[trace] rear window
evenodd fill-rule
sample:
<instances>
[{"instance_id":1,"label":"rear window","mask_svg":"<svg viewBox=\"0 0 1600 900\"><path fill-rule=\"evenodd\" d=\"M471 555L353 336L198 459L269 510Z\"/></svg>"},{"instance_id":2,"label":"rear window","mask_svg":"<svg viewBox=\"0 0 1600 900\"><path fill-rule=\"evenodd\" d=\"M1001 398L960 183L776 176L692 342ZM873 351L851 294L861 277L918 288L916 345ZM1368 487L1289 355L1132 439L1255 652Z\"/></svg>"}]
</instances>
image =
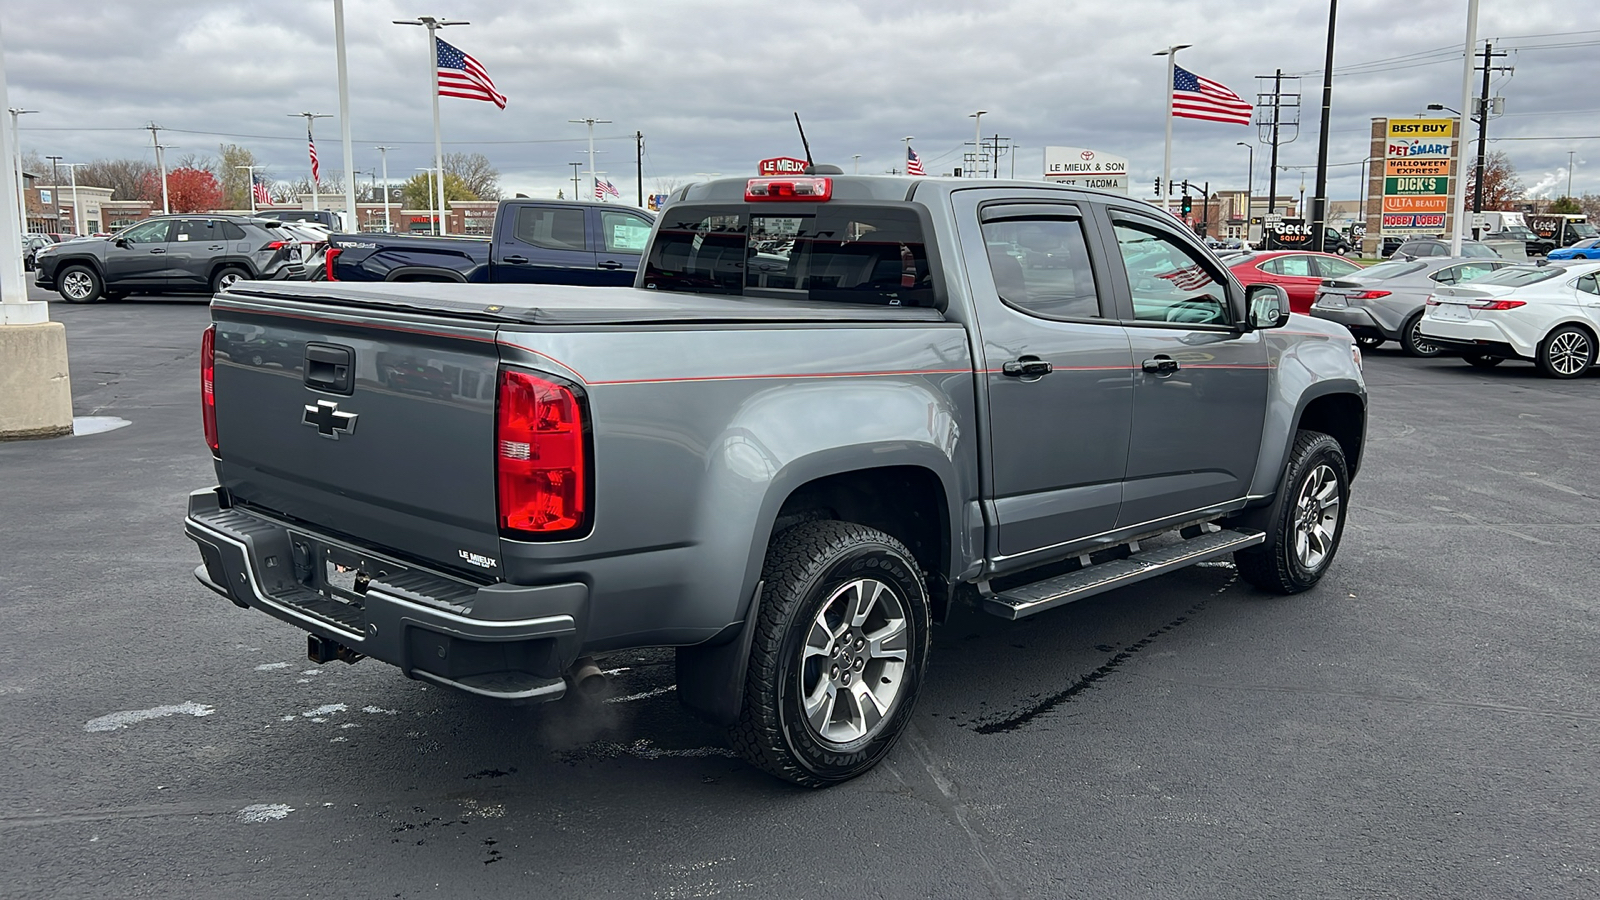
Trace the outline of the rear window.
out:
<instances>
[{"instance_id":1,"label":"rear window","mask_svg":"<svg viewBox=\"0 0 1600 900\"><path fill-rule=\"evenodd\" d=\"M1363 281L1388 279L1415 272L1424 268L1425 264L1419 261L1388 261L1376 264L1361 270L1353 276Z\"/></svg>"},{"instance_id":2,"label":"rear window","mask_svg":"<svg viewBox=\"0 0 1600 900\"><path fill-rule=\"evenodd\" d=\"M1490 274L1473 282L1477 285L1493 285L1519 287L1535 284L1563 274L1564 270L1558 267L1548 266L1535 267L1521 266L1511 266Z\"/></svg>"},{"instance_id":3,"label":"rear window","mask_svg":"<svg viewBox=\"0 0 1600 900\"><path fill-rule=\"evenodd\" d=\"M773 204L769 206L675 207L667 210L649 254L643 282L648 289L867 304L926 307L935 305L922 223L914 208L837 204Z\"/></svg>"}]
</instances>

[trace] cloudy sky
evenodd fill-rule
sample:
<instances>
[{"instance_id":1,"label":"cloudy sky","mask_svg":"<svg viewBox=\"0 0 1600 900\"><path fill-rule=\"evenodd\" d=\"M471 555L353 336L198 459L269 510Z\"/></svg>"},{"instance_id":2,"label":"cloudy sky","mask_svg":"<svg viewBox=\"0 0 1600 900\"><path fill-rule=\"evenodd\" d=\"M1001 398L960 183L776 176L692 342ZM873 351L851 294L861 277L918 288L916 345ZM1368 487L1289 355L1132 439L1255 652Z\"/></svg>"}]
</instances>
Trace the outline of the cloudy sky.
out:
<instances>
[{"instance_id":1,"label":"cloudy sky","mask_svg":"<svg viewBox=\"0 0 1600 900\"><path fill-rule=\"evenodd\" d=\"M934 173L949 172L972 137L972 111L984 108L983 131L1013 139L1017 178L1039 178L1045 145L1084 146L1129 157L1134 196L1147 197L1161 165L1165 66L1152 52L1183 42L1180 64L1254 101L1263 72L1304 73L1304 127L1282 153L1281 194L1312 193L1327 8L1324 2L989 0L790 0L778 4L725 0L519 0L515 2L346 0L355 168L377 167L376 144L390 144L389 171L395 181L432 162L425 31L390 22L428 14L471 22L441 33L488 68L509 106L442 98L446 149L484 152L503 173L503 188L539 196L570 186L571 163L585 158L584 128L568 119L599 117L599 166L629 199L635 193L633 132L645 133L644 185L647 192L706 173L751 174L759 157L801 154L790 113L801 112L816 159L876 173L901 164L907 134ZM22 148L73 160L153 155L147 122L162 124L173 154L215 154L220 141L247 145L281 178L299 177L307 167L300 111L338 113L331 0L131 0L7 4L1 20L11 104L41 111L23 118ZM1515 74L1495 76L1493 93L1505 96L1506 116L1490 121L1490 149L1509 153L1525 184L1545 194L1565 192L1569 149L1577 151L1573 192L1600 192L1600 102L1592 94L1600 31L1574 31L1573 4L1538 0L1483 0L1479 35L1510 51ZM1466 0L1395 4L1389 0L1345 0L1338 24L1330 160L1330 199L1359 198L1359 165L1366 152L1369 117L1415 115L1430 102L1459 105ZM1252 127L1177 120L1173 177L1243 188ZM337 118L316 125L323 172L342 169ZM1265 193L1268 154L1256 144L1255 190Z\"/></svg>"}]
</instances>

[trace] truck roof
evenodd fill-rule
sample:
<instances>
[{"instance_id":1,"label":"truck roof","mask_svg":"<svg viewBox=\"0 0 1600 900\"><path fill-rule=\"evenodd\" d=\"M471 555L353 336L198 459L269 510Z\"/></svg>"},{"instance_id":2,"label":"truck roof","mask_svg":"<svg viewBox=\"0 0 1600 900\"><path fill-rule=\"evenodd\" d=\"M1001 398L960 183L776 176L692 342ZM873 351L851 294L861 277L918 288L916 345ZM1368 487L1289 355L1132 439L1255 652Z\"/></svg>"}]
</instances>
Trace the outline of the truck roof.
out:
<instances>
[{"instance_id":1,"label":"truck roof","mask_svg":"<svg viewBox=\"0 0 1600 900\"><path fill-rule=\"evenodd\" d=\"M886 175L844 175L819 173L818 177L827 177L833 180L832 199L836 201L909 201L917 193L930 190L946 193L962 189L989 188L1016 188L1052 190L1067 194L1092 196L1097 199L1110 199L1146 207L1150 206L1118 193L1041 181ZM690 184L672 194L671 202L744 203L746 185L751 179L762 177L782 181L785 177L802 178L811 176L753 176L729 177Z\"/></svg>"}]
</instances>

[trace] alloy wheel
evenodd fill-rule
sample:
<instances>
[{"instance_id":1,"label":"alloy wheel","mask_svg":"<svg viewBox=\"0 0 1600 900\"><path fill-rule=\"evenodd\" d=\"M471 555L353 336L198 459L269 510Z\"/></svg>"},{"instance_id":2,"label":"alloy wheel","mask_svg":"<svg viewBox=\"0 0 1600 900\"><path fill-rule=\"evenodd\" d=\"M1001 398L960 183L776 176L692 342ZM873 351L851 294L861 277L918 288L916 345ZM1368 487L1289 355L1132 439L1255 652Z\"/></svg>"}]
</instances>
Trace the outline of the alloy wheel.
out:
<instances>
[{"instance_id":1,"label":"alloy wheel","mask_svg":"<svg viewBox=\"0 0 1600 900\"><path fill-rule=\"evenodd\" d=\"M822 743L837 747L859 743L881 732L904 686L911 637L904 602L890 585L872 578L851 580L835 590L820 607L805 638L799 672L801 699L808 728Z\"/></svg>"},{"instance_id":2,"label":"alloy wheel","mask_svg":"<svg viewBox=\"0 0 1600 900\"><path fill-rule=\"evenodd\" d=\"M1310 571L1316 571L1333 551L1342 509L1338 478L1332 467L1320 463L1303 482L1297 501L1293 522L1295 554L1300 565Z\"/></svg>"},{"instance_id":3,"label":"alloy wheel","mask_svg":"<svg viewBox=\"0 0 1600 900\"><path fill-rule=\"evenodd\" d=\"M1440 348L1435 344L1425 338L1420 330L1421 322L1420 317L1411 327L1411 345L1419 355L1431 355L1439 352Z\"/></svg>"},{"instance_id":4,"label":"alloy wheel","mask_svg":"<svg viewBox=\"0 0 1600 900\"><path fill-rule=\"evenodd\" d=\"M1572 330L1557 335L1551 340L1547 354L1551 368L1565 376L1572 376L1580 373L1590 365L1593 355L1593 348L1588 337L1580 331Z\"/></svg>"},{"instance_id":5,"label":"alloy wheel","mask_svg":"<svg viewBox=\"0 0 1600 900\"><path fill-rule=\"evenodd\" d=\"M70 300L79 301L88 299L93 293L94 285L92 277L86 273L79 271L75 271L68 274L62 279L61 290Z\"/></svg>"}]
</instances>

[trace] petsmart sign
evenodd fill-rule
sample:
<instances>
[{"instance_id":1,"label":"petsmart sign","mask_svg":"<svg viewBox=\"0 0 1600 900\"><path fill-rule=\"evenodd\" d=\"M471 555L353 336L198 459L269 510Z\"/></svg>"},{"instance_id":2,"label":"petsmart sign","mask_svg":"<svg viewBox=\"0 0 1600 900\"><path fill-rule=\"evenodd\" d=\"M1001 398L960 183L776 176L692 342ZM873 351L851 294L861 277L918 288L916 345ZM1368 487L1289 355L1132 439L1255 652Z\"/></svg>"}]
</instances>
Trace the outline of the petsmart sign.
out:
<instances>
[{"instance_id":1,"label":"petsmart sign","mask_svg":"<svg viewBox=\"0 0 1600 900\"><path fill-rule=\"evenodd\" d=\"M1129 191L1128 176L1128 162L1126 158L1084 148L1046 146L1044 150L1044 177L1051 182L1074 186L1100 189L1127 195Z\"/></svg>"}]
</instances>

